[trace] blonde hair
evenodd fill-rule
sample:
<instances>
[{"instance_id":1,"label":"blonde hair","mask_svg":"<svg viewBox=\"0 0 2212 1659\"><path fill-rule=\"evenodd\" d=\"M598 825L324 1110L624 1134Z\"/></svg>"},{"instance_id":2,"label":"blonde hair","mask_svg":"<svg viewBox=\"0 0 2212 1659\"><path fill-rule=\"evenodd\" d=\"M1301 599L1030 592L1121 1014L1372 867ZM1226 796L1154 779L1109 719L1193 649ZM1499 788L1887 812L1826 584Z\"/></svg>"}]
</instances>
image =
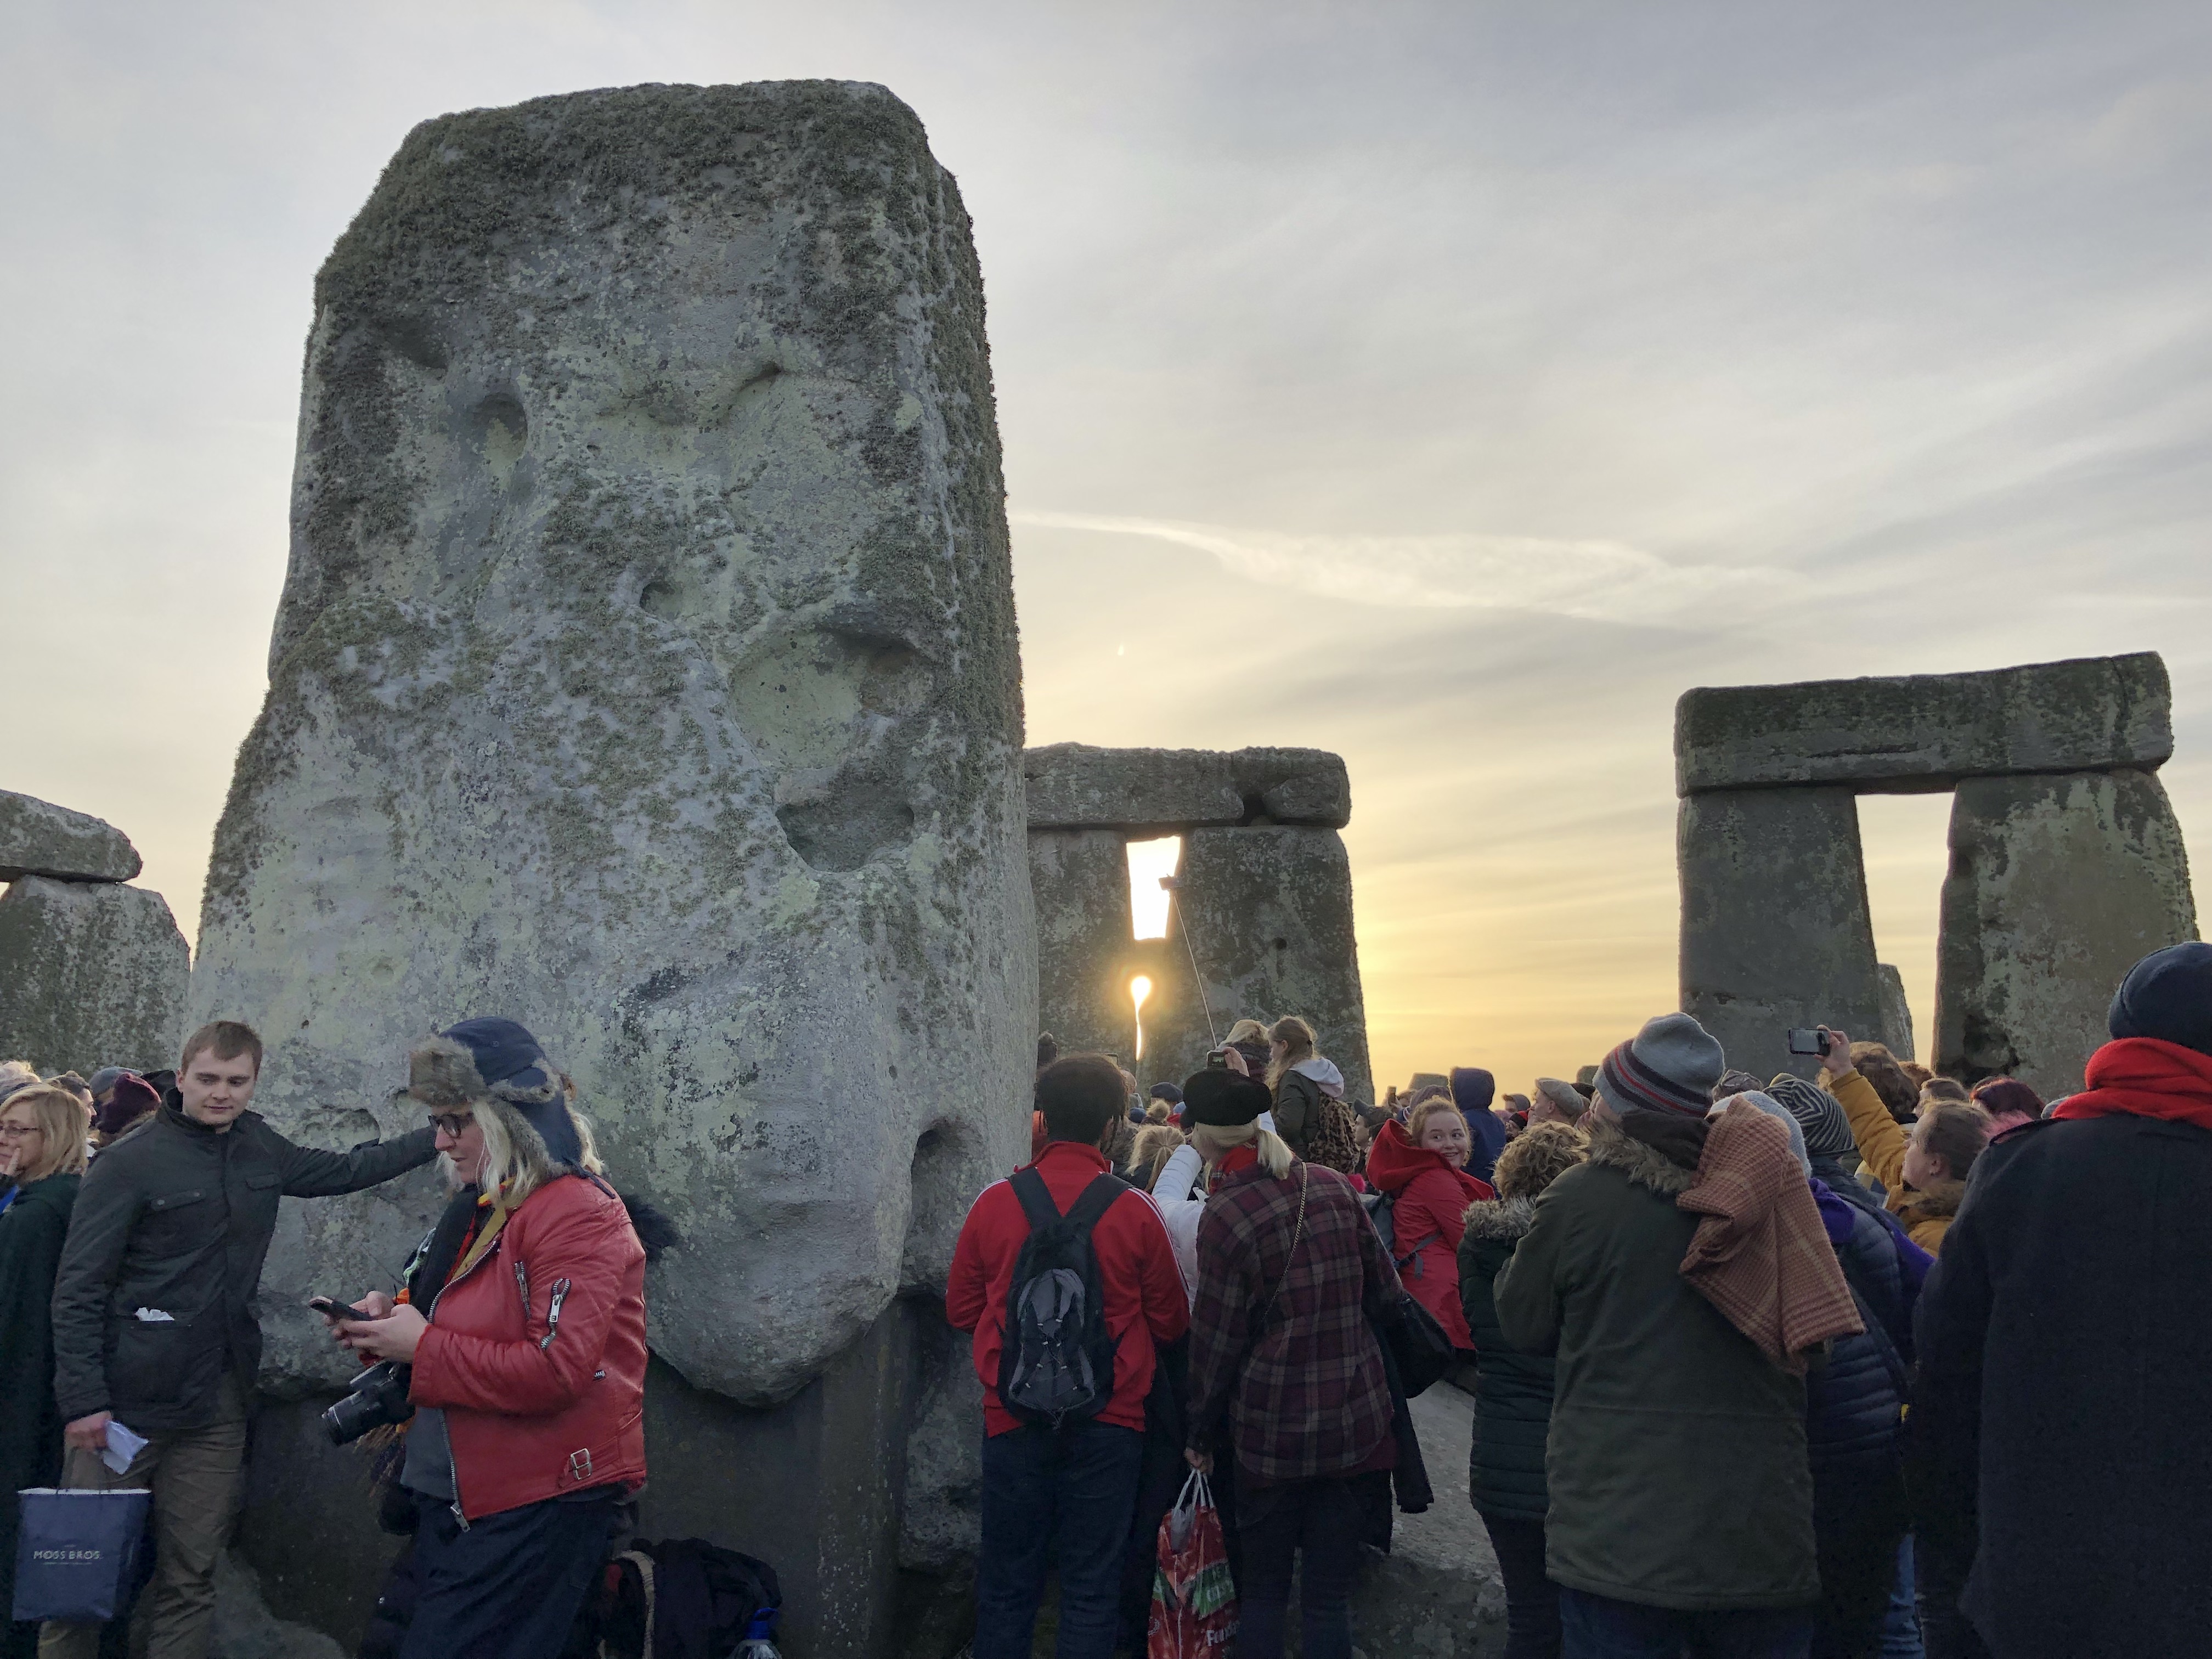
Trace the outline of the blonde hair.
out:
<instances>
[{"instance_id":1,"label":"blonde hair","mask_svg":"<svg viewBox=\"0 0 2212 1659\"><path fill-rule=\"evenodd\" d=\"M1316 1052L1315 1034L1306 1022L1296 1016L1285 1016L1267 1030L1267 1035L1271 1043L1279 1042L1285 1045L1285 1052L1279 1060L1270 1061L1265 1080L1271 1091L1278 1087L1283 1076L1291 1068Z\"/></svg>"},{"instance_id":2,"label":"blonde hair","mask_svg":"<svg viewBox=\"0 0 2212 1659\"><path fill-rule=\"evenodd\" d=\"M1186 1141L1182 1132L1166 1123L1154 1123L1138 1131L1134 1138L1129 1167L1146 1192L1153 1188L1168 1158Z\"/></svg>"},{"instance_id":3,"label":"blonde hair","mask_svg":"<svg viewBox=\"0 0 2212 1659\"><path fill-rule=\"evenodd\" d=\"M1260 1021L1249 1018L1237 1020L1229 1030L1223 1040L1226 1045L1249 1041L1267 1041L1267 1027Z\"/></svg>"},{"instance_id":4,"label":"blonde hair","mask_svg":"<svg viewBox=\"0 0 2212 1659\"><path fill-rule=\"evenodd\" d=\"M66 1089L50 1084L42 1084L17 1091L0 1103L0 1113L27 1104L33 1109L44 1135L40 1158L17 1172L15 1180L25 1187L56 1174L81 1174L88 1168L87 1139L90 1127L90 1114L82 1103Z\"/></svg>"},{"instance_id":5,"label":"blonde hair","mask_svg":"<svg viewBox=\"0 0 2212 1659\"><path fill-rule=\"evenodd\" d=\"M1173 1110L1167 1101L1163 1098L1155 1097L1146 1106L1145 1114L1147 1124L1152 1126L1164 1125L1170 1123Z\"/></svg>"},{"instance_id":6,"label":"blonde hair","mask_svg":"<svg viewBox=\"0 0 2212 1659\"><path fill-rule=\"evenodd\" d=\"M1460 1113L1456 1103L1447 1093L1426 1097L1411 1109L1406 1124L1406 1133L1409 1140L1418 1146L1430 1119L1447 1111L1461 1116L1462 1122L1466 1122L1465 1115ZM1473 1135L1473 1125L1468 1123L1468 1133Z\"/></svg>"},{"instance_id":7,"label":"blonde hair","mask_svg":"<svg viewBox=\"0 0 2212 1659\"><path fill-rule=\"evenodd\" d=\"M1493 1186L1501 1198L1525 1197L1534 1200L1561 1175L1587 1157L1589 1137L1578 1126L1555 1121L1543 1121L1532 1124L1498 1154L1492 1178Z\"/></svg>"},{"instance_id":8,"label":"blonde hair","mask_svg":"<svg viewBox=\"0 0 2212 1659\"><path fill-rule=\"evenodd\" d=\"M1260 1164L1269 1176L1279 1180L1286 1175L1295 1158L1287 1144L1273 1133L1261 1128L1255 1121L1233 1126L1200 1124L1194 1127L1189 1139L1208 1165L1218 1164L1231 1149L1249 1144L1256 1146Z\"/></svg>"}]
</instances>

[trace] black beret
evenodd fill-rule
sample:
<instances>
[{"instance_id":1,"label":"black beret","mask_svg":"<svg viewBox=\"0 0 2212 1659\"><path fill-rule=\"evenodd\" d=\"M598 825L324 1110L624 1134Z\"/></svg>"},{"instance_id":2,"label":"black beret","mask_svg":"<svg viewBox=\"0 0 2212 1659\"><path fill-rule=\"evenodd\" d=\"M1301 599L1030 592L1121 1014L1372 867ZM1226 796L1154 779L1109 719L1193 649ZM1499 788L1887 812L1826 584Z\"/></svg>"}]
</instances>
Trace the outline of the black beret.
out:
<instances>
[{"instance_id":1,"label":"black beret","mask_svg":"<svg viewBox=\"0 0 2212 1659\"><path fill-rule=\"evenodd\" d=\"M1187 1122L1231 1127L1252 1122L1272 1108L1273 1097L1265 1085L1224 1068L1206 1068L1187 1078L1182 1086Z\"/></svg>"}]
</instances>

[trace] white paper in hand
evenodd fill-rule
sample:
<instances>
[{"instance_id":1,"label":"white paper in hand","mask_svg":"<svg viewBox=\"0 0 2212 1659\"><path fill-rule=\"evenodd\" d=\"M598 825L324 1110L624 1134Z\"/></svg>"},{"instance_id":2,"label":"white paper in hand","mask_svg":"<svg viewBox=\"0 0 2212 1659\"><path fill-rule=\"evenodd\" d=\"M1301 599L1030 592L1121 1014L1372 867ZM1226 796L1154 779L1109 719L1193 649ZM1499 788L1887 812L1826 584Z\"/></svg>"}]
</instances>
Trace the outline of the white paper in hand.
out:
<instances>
[{"instance_id":1,"label":"white paper in hand","mask_svg":"<svg viewBox=\"0 0 2212 1659\"><path fill-rule=\"evenodd\" d=\"M106 1446L101 1454L102 1462L118 1476L125 1474L136 1455L148 1443L145 1438L112 1419L107 1427Z\"/></svg>"}]
</instances>

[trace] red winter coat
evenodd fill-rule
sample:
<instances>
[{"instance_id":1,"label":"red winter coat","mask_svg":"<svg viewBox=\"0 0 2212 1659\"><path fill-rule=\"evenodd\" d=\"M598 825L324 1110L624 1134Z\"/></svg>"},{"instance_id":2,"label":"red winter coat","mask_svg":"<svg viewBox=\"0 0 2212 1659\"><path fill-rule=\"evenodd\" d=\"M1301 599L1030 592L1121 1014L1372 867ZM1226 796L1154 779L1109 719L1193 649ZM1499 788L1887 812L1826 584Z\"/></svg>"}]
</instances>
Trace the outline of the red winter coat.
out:
<instances>
[{"instance_id":1,"label":"red winter coat","mask_svg":"<svg viewBox=\"0 0 2212 1659\"><path fill-rule=\"evenodd\" d=\"M1112 1204L1092 1228L1091 1245L1103 1295L1106 1328L1115 1343L1113 1394L1095 1420L1143 1431L1158 1345L1182 1337L1189 1324L1189 1303L1164 1225L1148 1195L1132 1187ZM983 1386L987 1434L998 1435L1022 1425L1001 1404L998 1394L1008 1294L1017 1259L1030 1231L1027 1218L1009 1182L1001 1180L987 1188L972 1206L957 1243L945 1293L948 1321L956 1328L973 1333L973 1362ZM1094 1147L1065 1140L1048 1143L1035 1164L1061 1214L1070 1209L1092 1179L1110 1169L1106 1157Z\"/></svg>"},{"instance_id":2,"label":"red winter coat","mask_svg":"<svg viewBox=\"0 0 2212 1659\"><path fill-rule=\"evenodd\" d=\"M438 1293L414 1356L410 1397L416 1404L445 1408L461 1513L470 1521L584 1488L614 1484L634 1489L646 1481L642 1408L646 1363L645 1255L620 1200L590 1180L567 1176L540 1187L514 1212L483 1259Z\"/></svg>"},{"instance_id":3,"label":"red winter coat","mask_svg":"<svg viewBox=\"0 0 2212 1659\"><path fill-rule=\"evenodd\" d=\"M1381 1126L1370 1147L1366 1170L1369 1182L1393 1200L1394 1254L1404 1286L1442 1325L1455 1347L1471 1352L1474 1345L1458 1291L1457 1249L1464 1231L1464 1212L1468 1204L1496 1196L1492 1187L1446 1162L1440 1154L1413 1144L1403 1125L1393 1120Z\"/></svg>"}]
</instances>

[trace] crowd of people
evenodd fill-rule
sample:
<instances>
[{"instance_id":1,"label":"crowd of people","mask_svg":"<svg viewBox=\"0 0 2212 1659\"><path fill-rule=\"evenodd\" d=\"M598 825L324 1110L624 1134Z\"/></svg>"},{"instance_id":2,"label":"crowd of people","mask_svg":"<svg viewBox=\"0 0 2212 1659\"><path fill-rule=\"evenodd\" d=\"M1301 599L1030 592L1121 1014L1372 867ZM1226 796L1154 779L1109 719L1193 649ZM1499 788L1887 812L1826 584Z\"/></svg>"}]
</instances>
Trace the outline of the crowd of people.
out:
<instances>
[{"instance_id":1,"label":"crowd of people","mask_svg":"<svg viewBox=\"0 0 2212 1659\"><path fill-rule=\"evenodd\" d=\"M253 1303L281 1199L359 1192L439 1158L451 1197L399 1278L400 1289L325 1304L331 1334L370 1369L325 1421L386 1437L376 1463L380 1520L404 1537L363 1652L425 1659L560 1654L614 1539L620 1506L644 1482L645 1239L666 1243L665 1223L609 1188L574 1088L520 1024L493 1018L461 1022L414 1049L404 1097L428 1118L413 1132L337 1153L295 1146L250 1109L264 1058L261 1038L244 1024L216 1021L186 1039L176 1073L42 1079L19 1063L0 1073L0 1468L10 1489L149 1490L145 1620L149 1659L204 1659L211 1639L216 1566L235 1517L262 1337ZM55 1620L5 1624L5 1659L121 1655L128 1636L123 1618L103 1625ZM19 1516L11 1503L0 1540L0 1593L12 1600Z\"/></svg>"},{"instance_id":2,"label":"crowd of people","mask_svg":"<svg viewBox=\"0 0 2212 1659\"><path fill-rule=\"evenodd\" d=\"M1411 1303L1455 1356L1443 1376L1473 1396L1468 1496L1487 1529L1507 1594L1506 1659L2112 1659L2202 1652L2212 1622L2212 945L2158 951L2125 976L2081 1091L2048 1103L2016 1078L1955 1080L1826 1027L1815 1078L1745 1074L1690 1015L1657 1016L1577 1082L1550 1078L1501 1098L1489 1072L1468 1066L1358 1102L1302 1020L1242 1021L1203 1070L1144 1099L1113 1059L1040 1045L1033 1167L1048 1174L1054 1211L1026 1215L1009 1182L986 1190L963 1230L946 1306L969 1332L988 1405L975 1659L1026 1659L1050 1565L1060 1576L1060 1659L1140 1650L1153 1536L1174 1493L1158 1469L1164 1446L1208 1474L1224 1523L1248 1659L1283 1653L1294 1573L1305 1654L1349 1659L1358 1553L1432 1499L1395 1352ZM1046 1417L1008 1405L1010 1313L1039 1224L1080 1227L1090 1212L1100 1316L1116 1343L1099 1405Z\"/></svg>"},{"instance_id":3,"label":"crowd of people","mask_svg":"<svg viewBox=\"0 0 2212 1659\"><path fill-rule=\"evenodd\" d=\"M1029 1160L977 1196L958 1237L945 1297L984 1393L975 1659L1028 1659L1049 1577L1057 1574L1060 1659L1145 1650L1156 1535L1191 1472L1204 1474L1222 1521L1244 1656L1276 1659L1296 1614L1309 1659L1350 1659L1360 1553L1437 1499L1407 1401L1431 1384L1465 1390L1474 1430L1468 1483L1505 1585L1507 1658L2096 1659L2201 1651L2212 1611L2212 945L2188 943L2147 957L2119 987L2081 1091L2048 1103L2015 1078L1956 1081L1826 1027L1815 1078L1746 1074L1690 1015L1656 1016L1582 1077L1500 1097L1490 1072L1466 1066L1362 1102L1303 1019L1241 1020L1196 1072L1146 1094L1112 1057L1038 1046ZM0 1072L0 1469L16 1487L151 1489L148 1627L154 1659L207 1653L216 1563L233 1525L261 1340L253 1301L280 1199L357 1192L439 1158L450 1201L386 1293L323 1308L332 1337L368 1368L327 1420L375 1446L380 1519L405 1539L363 1653L413 1659L560 1653L644 1475L645 1266L667 1225L609 1187L574 1084L511 1019L455 1024L407 1056L419 1129L340 1153L295 1146L250 1109L264 1053L248 1026L220 1021L191 1034L173 1073ZM120 1653L121 1628L53 1621L8 1626L6 1656ZM0 1575L17 1559L9 1509Z\"/></svg>"}]
</instances>

